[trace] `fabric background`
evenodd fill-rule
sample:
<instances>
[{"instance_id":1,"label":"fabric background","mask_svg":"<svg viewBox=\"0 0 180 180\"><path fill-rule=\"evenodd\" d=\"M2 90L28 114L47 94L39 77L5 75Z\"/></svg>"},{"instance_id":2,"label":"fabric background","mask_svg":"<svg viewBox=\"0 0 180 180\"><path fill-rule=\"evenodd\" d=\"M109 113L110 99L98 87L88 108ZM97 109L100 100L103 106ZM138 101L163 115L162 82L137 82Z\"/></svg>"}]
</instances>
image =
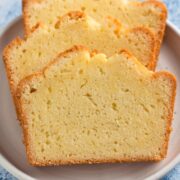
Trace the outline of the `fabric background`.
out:
<instances>
[{"instance_id":1,"label":"fabric background","mask_svg":"<svg viewBox=\"0 0 180 180\"><path fill-rule=\"evenodd\" d=\"M12 20L16 17L20 15L21 15L21 0L0 0L0 30ZM164 0L164 1L167 5L169 12L169 20L173 23L179 28L180 28L180 0ZM180 180L180 164L179 164L164 177L163 176L162 180ZM16 180L16 178L14 177L4 169L0 165L0 180Z\"/></svg>"}]
</instances>

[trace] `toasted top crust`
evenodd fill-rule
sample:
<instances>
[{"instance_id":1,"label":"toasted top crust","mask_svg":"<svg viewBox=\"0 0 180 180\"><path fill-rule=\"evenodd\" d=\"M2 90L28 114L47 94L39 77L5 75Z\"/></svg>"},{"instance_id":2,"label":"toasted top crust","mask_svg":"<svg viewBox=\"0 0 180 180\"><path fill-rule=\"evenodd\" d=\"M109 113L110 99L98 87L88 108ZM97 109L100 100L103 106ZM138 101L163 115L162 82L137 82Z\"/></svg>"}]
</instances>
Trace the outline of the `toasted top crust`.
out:
<instances>
[{"instance_id":1,"label":"toasted top crust","mask_svg":"<svg viewBox=\"0 0 180 180\"><path fill-rule=\"evenodd\" d=\"M22 80L18 87L17 95L21 118L24 127L25 141L28 157L31 164L41 166L49 165L70 164L104 162L139 161L146 160L159 160L166 156L168 142L171 126L171 122L173 114L174 101L176 90L176 80L174 76L167 72L153 72L148 70L130 54L124 50L113 56L108 58L103 54L91 54L86 48L77 46L57 56L57 58L41 71ZM76 137L70 147L67 142L72 142L71 136ZM86 131L91 133L87 136ZM77 116L79 111L81 116ZM91 140L94 142L92 147ZM53 132L51 137L51 131Z\"/></svg>"}]
</instances>

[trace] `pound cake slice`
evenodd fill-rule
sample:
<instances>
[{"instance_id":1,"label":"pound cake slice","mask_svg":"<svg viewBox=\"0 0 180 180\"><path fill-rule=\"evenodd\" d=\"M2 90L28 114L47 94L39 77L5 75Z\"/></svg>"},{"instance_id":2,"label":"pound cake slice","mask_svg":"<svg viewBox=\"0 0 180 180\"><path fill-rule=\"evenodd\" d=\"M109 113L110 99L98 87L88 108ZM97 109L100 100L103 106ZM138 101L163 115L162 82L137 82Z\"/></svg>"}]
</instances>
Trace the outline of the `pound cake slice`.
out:
<instances>
[{"instance_id":1,"label":"pound cake slice","mask_svg":"<svg viewBox=\"0 0 180 180\"><path fill-rule=\"evenodd\" d=\"M18 84L21 79L35 72L40 70L52 60L56 57L57 53L62 52L68 49L77 44L87 46L88 48L102 52L109 56L119 51L119 49L124 48L128 50L138 58L141 62L143 64L150 69L154 69L155 63L155 51L154 47L155 41L153 34L145 28L124 29L120 28L119 22L111 18L106 18L103 26L88 16L83 13L79 12L71 12L64 16L63 16L61 20L57 22L55 26L49 27L46 26L35 29L33 33L25 40L18 38L11 42L5 49L3 55L11 87L12 93L14 94L16 90Z\"/></svg>"},{"instance_id":2,"label":"pound cake slice","mask_svg":"<svg viewBox=\"0 0 180 180\"><path fill-rule=\"evenodd\" d=\"M82 47L75 47L59 55L53 62L38 73L29 76L22 80L17 88L18 107L20 111L20 117L23 122L24 135L27 154L30 163L37 166L90 163L119 162L148 161L157 161L162 159L166 156L171 125L176 87L176 81L174 76L167 72L152 72L147 69L125 50L110 57L103 54L90 54L89 51Z\"/></svg>"},{"instance_id":3,"label":"pound cake slice","mask_svg":"<svg viewBox=\"0 0 180 180\"><path fill-rule=\"evenodd\" d=\"M25 25L26 33L29 34L31 30L38 22L42 22L50 25L55 23L61 15L73 10L79 10L85 12L96 20L100 22L106 17L110 15L115 18L116 18L121 22L124 27L133 28L139 26L144 26L151 29L156 36L156 45L157 51L156 55L158 56L160 47L163 37L166 23L167 11L166 7L163 3L156 0L152 0L142 1L138 0L134 1L130 0L72 0L74 1L66 0L23 0L24 23Z\"/></svg>"}]
</instances>

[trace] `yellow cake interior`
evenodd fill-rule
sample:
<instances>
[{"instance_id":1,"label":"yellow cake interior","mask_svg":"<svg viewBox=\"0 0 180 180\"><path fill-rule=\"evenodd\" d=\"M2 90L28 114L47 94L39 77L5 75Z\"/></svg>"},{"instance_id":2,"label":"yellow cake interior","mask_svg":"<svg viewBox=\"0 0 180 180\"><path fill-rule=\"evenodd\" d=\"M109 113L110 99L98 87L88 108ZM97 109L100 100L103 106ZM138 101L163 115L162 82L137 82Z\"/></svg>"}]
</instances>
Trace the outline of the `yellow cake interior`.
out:
<instances>
[{"instance_id":1,"label":"yellow cake interior","mask_svg":"<svg viewBox=\"0 0 180 180\"><path fill-rule=\"evenodd\" d=\"M167 138L168 118L172 104L172 97L174 85L173 76L167 73L154 73L148 70L139 63L135 58L130 56L127 52L122 52L113 56L108 58L103 54L98 54L91 57L88 51L84 50L71 53L63 57L59 57L56 61L40 74L35 75L20 86L20 104L22 112L26 118L24 125L27 129L27 150L32 164L45 163L53 164L87 162L125 161L142 160L159 160L165 155Z\"/></svg>"}]
</instances>

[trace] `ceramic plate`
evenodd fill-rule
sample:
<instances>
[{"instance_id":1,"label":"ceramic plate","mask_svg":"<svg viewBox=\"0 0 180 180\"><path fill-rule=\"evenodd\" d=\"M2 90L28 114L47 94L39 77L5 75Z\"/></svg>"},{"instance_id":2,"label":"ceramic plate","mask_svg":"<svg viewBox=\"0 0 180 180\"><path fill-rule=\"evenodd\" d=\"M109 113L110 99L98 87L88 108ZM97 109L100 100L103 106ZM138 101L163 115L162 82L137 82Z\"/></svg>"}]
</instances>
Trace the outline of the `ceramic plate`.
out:
<instances>
[{"instance_id":1,"label":"ceramic plate","mask_svg":"<svg viewBox=\"0 0 180 180\"><path fill-rule=\"evenodd\" d=\"M180 82L180 33L169 23L168 23L164 42L162 46L157 70L164 69L174 73L177 78L178 85L173 126L173 131L171 135L167 158L161 162L155 163L140 163L112 164L90 165L61 166L57 167L44 167L38 168L30 166L27 161L25 153L25 148L22 142L22 132L16 117L15 110L10 93L7 79L3 62L1 59L0 64L0 164L18 178L27 180L34 179L39 179L46 180L50 179L57 180L105 180L134 179L138 180L143 179L158 179L166 173L177 164L180 160L180 92L179 88ZM0 35L0 59L2 56L2 50L6 44L16 36L22 36L23 32L22 18L19 17L6 27Z\"/></svg>"}]
</instances>

